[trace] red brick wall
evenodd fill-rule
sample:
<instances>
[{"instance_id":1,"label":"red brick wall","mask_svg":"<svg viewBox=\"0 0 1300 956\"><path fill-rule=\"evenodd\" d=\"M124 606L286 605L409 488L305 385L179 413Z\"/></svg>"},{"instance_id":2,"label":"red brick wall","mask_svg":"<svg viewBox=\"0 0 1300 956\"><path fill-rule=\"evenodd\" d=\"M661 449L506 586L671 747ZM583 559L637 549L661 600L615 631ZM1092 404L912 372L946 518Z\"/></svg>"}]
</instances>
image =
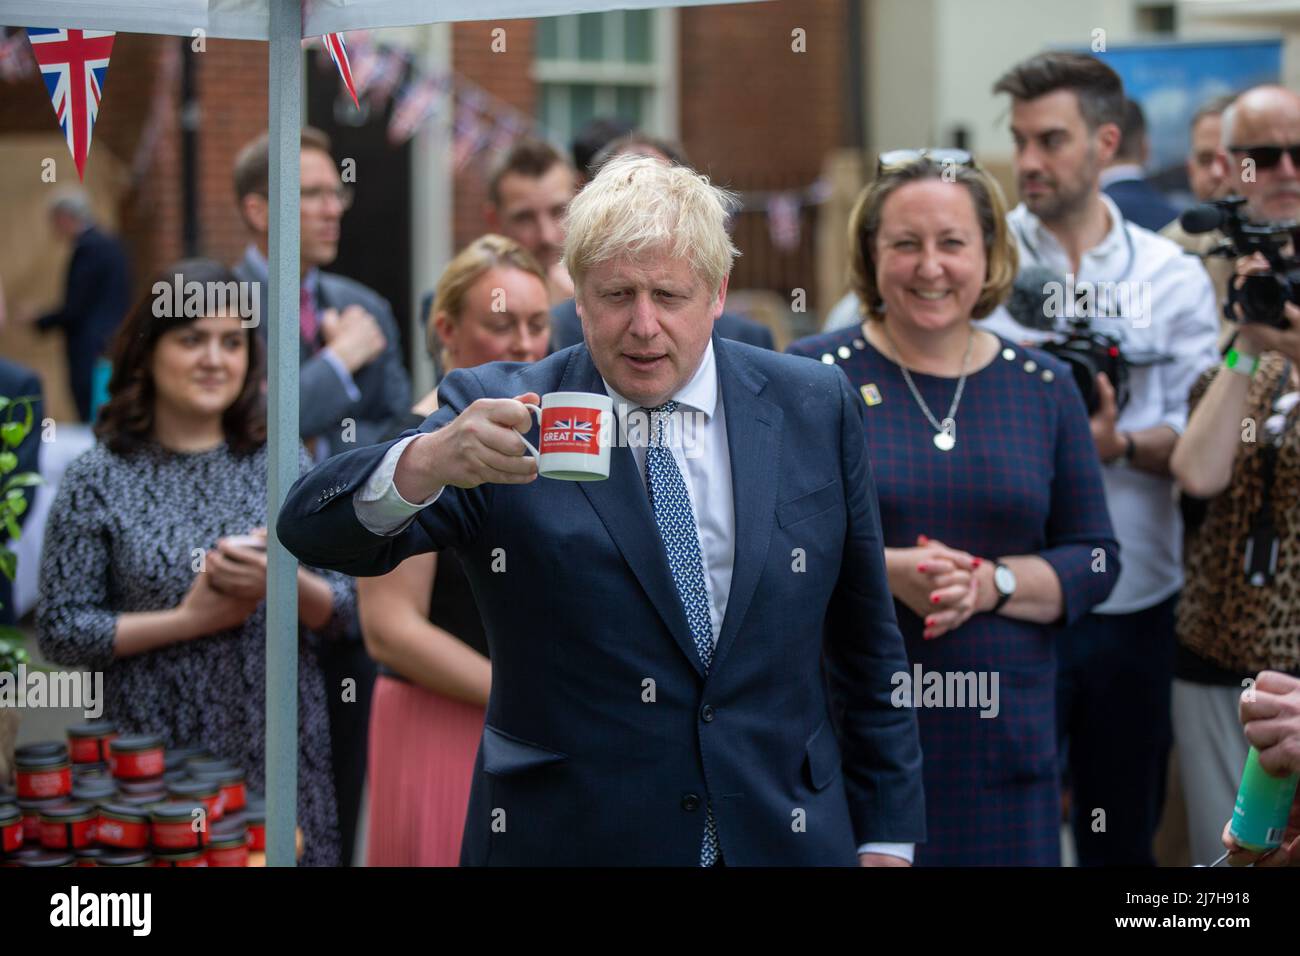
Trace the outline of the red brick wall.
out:
<instances>
[{"instance_id":1,"label":"red brick wall","mask_svg":"<svg viewBox=\"0 0 1300 956\"><path fill-rule=\"evenodd\" d=\"M459 74L530 117L536 113L536 88L531 76L534 44L534 24L532 20L509 20L490 22L452 24L452 67ZM479 160L468 165L455 179L453 232L455 248L460 248L487 229L482 214L486 193L483 159L481 155ZM492 52L492 30L499 27L505 30L506 51Z\"/></svg>"},{"instance_id":2,"label":"red brick wall","mask_svg":"<svg viewBox=\"0 0 1300 956\"><path fill-rule=\"evenodd\" d=\"M237 212L232 178L235 156L244 145L266 129L268 121L268 46L260 41L208 40L207 53L195 54L196 81L201 111L201 122L198 138L198 213L201 249L205 254L231 264L241 257L250 237ZM314 74L309 81L319 81Z\"/></svg>"},{"instance_id":3,"label":"red brick wall","mask_svg":"<svg viewBox=\"0 0 1300 956\"><path fill-rule=\"evenodd\" d=\"M848 0L777 0L769 3L708 6L680 10L680 122L682 141L693 163L720 184L739 190L791 189L806 186L818 178L826 154L842 144L847 105L844 88ZM801 286L813 297L816 284L812 230L814 213L805 212L800 247L788 253L775 249L768 238L766 219L760 212L740 216L735 239L741 251L731 282L733 288L768 288L783 292ZM806 52L792 52L793 29L803 28Z\"/></svg>"}]
</instances>

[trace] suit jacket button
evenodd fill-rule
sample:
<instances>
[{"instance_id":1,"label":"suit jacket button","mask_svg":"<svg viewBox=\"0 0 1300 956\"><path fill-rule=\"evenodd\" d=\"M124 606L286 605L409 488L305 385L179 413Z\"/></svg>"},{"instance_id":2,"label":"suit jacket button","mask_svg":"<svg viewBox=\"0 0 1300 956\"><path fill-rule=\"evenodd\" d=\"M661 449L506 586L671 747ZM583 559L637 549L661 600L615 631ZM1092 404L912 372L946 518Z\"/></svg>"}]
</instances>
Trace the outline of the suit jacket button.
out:
<instances>
[{"instance_id":1,"label":"suit jacket button","mask_svg":"<svg viewBox=\"0 0 1300 956\"><path fill-rule=\"evenodd\" d=\"M714 710L711 705L705 704L701 709L700 717L705 722L712 722L715 715Z\"/></svg>"},{"instance_id":2,"label":"suit jacket button","mask_svg":"<svg viewBox=\"0 0 1300 956\"><path fill-rule=\"evenodd\" d=\"M700 805L700 799L698 795L691 793L686 793L681 800L681 806L683 810L690 812L697 810Z\"/></svg>"}]
</instances>

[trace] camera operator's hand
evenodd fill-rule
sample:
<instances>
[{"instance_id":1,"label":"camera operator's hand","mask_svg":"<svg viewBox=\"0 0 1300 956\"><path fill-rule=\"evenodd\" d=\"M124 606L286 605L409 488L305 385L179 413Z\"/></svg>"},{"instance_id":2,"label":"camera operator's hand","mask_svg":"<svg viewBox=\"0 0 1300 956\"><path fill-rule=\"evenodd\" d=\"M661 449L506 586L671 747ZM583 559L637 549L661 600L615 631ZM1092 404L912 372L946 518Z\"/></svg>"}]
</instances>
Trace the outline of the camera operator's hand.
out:
<instances>
[{"instance_id":1,"label":"camera operator's hand","mask_svg":"<svg viewBox=\"0 0 1300 956\"><path fill-rule=\"evenodd\" d=\"M1289 324L1284 330L1256 322L1245 322L1243 308L1238 302L1232 306L1239 323L1237 341L1241 351L1257 357L1266 351L1277 351L1300 364L1300 309L1294 303L1286 302L1282 314ZM1261 253L1236 259L1236 276L1233 280L1234 289L1240 290L1244 285L1246 276L1270 273L1270 267Z\"/></svg>"},{"instance_id":2,"label":"camera operator's hand","mask_svg":"<svg viewBox=\"0 0 1300 956\"><path fill-rule=\"evenodd\" d=\"M1098 372L1096 379L1098 398L1098 407L1090 419L1091 430L1099 457L1104 462L1114 461L1125 453L1127 443L1117 429L1118 409L1115 390L1105 373Z\"/></svg>"}]
</instances>

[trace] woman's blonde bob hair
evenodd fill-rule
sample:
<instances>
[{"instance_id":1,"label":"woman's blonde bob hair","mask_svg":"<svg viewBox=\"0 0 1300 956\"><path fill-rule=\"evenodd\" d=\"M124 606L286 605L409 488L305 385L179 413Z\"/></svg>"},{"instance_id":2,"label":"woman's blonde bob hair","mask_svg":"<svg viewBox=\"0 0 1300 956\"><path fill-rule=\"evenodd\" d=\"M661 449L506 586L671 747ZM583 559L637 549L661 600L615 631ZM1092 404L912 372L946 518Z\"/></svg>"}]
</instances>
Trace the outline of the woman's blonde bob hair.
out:
<instances>
[{"instance_id":1,"label":"woman's blonde bob hair","mask_svg":"<svg viewBox=\"0 0 1300 956\"><path fill-rule=\"evenodd\" d=\"M577 288L581 286L586 273L596 264L664 249L673 259L686 259L712 293L717 293L738 252L725 229L729 214L739 206L735 197L686 166L668 164L657 159L627 153L610 160L569 204L563 260Z\"/></svg>"},{"instance_id":2,"label":"woman's blonde bob hair","mask_svg":"<svg viewBox=\"0 0 1300 956\"><path fill-rule=\"evenodd\" d=\"M446 267L438 282L426 322L426 335L431 353L439 341L435 326L435 319L440 312L445 312L454 323L462 314L469 291L481 277L493 268L513 268L534 275L546 286L545 272L532 254L516 241L498 234L489 233L476 238L457 254Z\"/></svg>"},{"instance_id":3,"label":"woman's blonde bob hair","mask_svg":"<svg viewBox=\"0 0 1300 956\"><path fill-rule=\"evenodd\" d=\"M1006 223L1007 207L1000 185L979 166L963 166L924 158L907 164L885 170L863 190L852 211L849 224L850 284L868 318L879 320L884 317L884 305L877 282L876 240L879 233L884 204L891 194L906 184L933 179L959 183L967 189L973 201L983 240L986 258L986 279L971 314L974 319L985 318L1009 296L1018 267L1018 250Z\"/></svg>"}]
</instances>

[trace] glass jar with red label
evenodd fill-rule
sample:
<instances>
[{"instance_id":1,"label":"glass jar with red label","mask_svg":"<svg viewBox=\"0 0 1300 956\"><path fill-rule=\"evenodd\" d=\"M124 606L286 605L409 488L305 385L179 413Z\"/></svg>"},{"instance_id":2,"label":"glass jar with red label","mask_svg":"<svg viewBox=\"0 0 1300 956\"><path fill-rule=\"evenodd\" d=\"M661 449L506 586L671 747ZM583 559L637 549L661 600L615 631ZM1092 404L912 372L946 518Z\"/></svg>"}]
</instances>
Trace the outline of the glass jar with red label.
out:
<instances>
[{"instance_id":1,"label":"glass jar with red label","mask_svg":"<svg viewBox=\"0 0 1300 956\"><path fill-rule=\"evenodd\" d=\"M71 792L72 780L71 765L65 749L60 744L58 751L51 750L15 752L15 763L18 797L29 799L45 799L67 797Z\"/></svg>"},{"instance_id":2,"label":"glass jar with red label","mask_svg":"<svg viewBox=\"0 0 1300 956\"><path fill-rule=\"evenodd\" d=\"M40 846L40 818L43 811L48 808L60 805L65 802L63 797L54 797L46 799L35 800L18 798L17 805L22 816L23 836L24 844L28 846Z\"/></svg>"},{"instance_id":3,"label":"glass jar with red label","mask_svg":"<svg viewBox=\"0 0 1300 956\"><path fill-rule=\"evenodd\" d=\"M106 803L99 806L99 820L97 832L98 842L105 846L121 849L145 849L150 843L150 812L144 808L118 803Z\"/></svg>"},{"instance_id":4,"label":"glass jar with red label","mask_svg":"<svg viewBox=\"0 0 1300 956\"><path fill-rule=\"evenodd\" d=\"M73 764L87 764L107 762L109 758L109 742L118 735L116 726L112 721L100 720L71 725L67 731L69 750Z\"/></svg>"},{"instance_id":5,"label":"glass jar with red label","mask_svg":"<svg viewBox=\"0 0 1300 956\"><path fill-rule=\"evenodd\" d=\"M211 779L195 779L191 778L166 784L168 797L173 800L189 802L194 801L202 802L206 807L210 824L222 818L223 812L222 792L218 783Z\"/></svg>"},{"instance_id":6,"label":"glass jar with red label","mask_svg":"<svg viewBox=\"0 0 1300 956\"><path fill-rule=\"evenodd\" d=\"M206 804L194 802L158 804L151 809L151 825L152 843L156 850L164 851L198 850L206 846L208 825Z\"/></svg>"},{"instance_id":7,"label":"glass jar with red label","mask_svg":"<svg viewBox=\"0 0 1300 956\"><path fill-rule=\"evenodd\" d=\"M22 814L18 807L15 803L2 803L0 807L0 855L10 854L17 851L23 846L24 838Z\"/></svg>"},{"instance_id":8,"label":"glass jar with red label","mask_svg":"<svg viewBox=\"0 0 1300 956\"><path fill-rule=\"evenodd\" d=\"M95 841L98 818L98 811L96 807L82 803L64 803L42 810L40 817L40 844L47 849L78 849L92 845Z\"/></svg>"},{"instance_id":9,"label":"glass jar with red label","mask_svg":"<svg viewBox=\"0 0 1300 956\"><path fill-rule=\"evenodd\" d=\"M116 737L109 744L109 759L110 771L114 777L125 780L135 780L154 777L161 777L165 769L164 749L162 738L156 735L132 735Z\"/></svg>"}]
</instances>

